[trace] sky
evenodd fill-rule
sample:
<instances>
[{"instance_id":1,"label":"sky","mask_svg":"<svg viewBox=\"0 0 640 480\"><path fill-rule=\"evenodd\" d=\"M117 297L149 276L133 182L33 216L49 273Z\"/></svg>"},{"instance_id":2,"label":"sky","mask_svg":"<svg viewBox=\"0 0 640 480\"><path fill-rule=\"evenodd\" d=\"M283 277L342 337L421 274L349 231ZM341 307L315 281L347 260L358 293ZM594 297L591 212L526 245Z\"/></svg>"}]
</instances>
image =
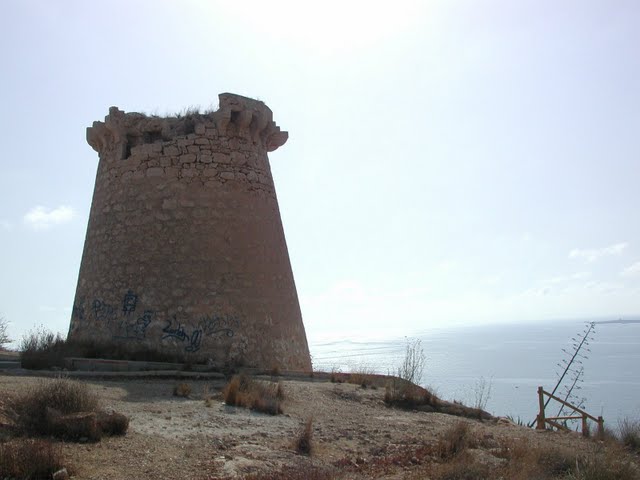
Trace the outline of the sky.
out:
<instances>
[{"instance_id":1,"label":"sky","mask_svg":"<svg viewBox=\"0 0 640 480\"><path fill-rule=\"evenodd\" d=\"M261 99L273 110L275 121L290 134L287 144L269 155L308 340L404 335L438 326L541 321L574 318L640 318L640 162L640 4L636 1L463 1L294 1L114 0L107 2L47 0L5 0L0 18L0 103L0 315L10 322L9 333L15 340L38 324L66 334L74 296L98 160L85 138L85 128L106 115L109 107L163 115L193 107L216 108L218 93L230 92Z\"/></svg>"}]
</instances>

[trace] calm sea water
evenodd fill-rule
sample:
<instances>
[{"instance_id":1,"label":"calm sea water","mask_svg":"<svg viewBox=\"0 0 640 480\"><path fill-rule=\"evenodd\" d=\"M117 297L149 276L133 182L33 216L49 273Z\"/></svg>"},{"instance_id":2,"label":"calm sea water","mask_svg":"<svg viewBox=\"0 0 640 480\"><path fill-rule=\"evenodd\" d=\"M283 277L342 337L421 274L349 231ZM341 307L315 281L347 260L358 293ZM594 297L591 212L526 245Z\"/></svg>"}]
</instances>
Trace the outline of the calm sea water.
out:
<instances>
[{"instance_id":1,"label":"calm sea water","mask_svg":"<svg viewBox=\"0 0 640 480\"><path fill-rule=\"evenodd\" d=\"M492 386L486 409L496 415L518 417L526 422L533 421L537 412L537 386L543 386L547 392L552 390L558 379L557 372L563 371L556 365L568 356L561 350L571 350L573 338L584 330L584 321L466 327L436 329L411 337L420 339L427 359L422 384L431 387L440 397L450 400L460 400L469 405L475 404L480 385L484 379L485 389ZM630 324L598 324L589 346L591 351L583 362L584 372L577 396L585 398L584 409L595 416L603 415L606 424L615 427L621 418L640 419L640 323ZM397 338L383 341L347 340L310 343L315 369L330 371L333 367L346 372L365 368L380 373L394 372L404 356L405 338ZM548 411L547 415L557 414L558 406Z\"/></svg>"}]
</instances>

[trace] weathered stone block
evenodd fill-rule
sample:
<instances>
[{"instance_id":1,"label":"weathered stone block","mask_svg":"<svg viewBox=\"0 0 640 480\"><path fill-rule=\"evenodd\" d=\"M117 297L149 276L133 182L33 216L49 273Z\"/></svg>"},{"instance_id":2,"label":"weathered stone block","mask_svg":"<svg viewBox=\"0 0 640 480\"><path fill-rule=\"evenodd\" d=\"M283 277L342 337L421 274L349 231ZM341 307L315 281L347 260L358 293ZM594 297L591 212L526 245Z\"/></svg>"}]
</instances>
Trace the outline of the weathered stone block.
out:
<instances>
[{"instance_id":1,"label":"weathered stone block","mask_svg":"<svg viewBox=\"0 0 640 480\"><path fill-rule=\"evenodd\" d=\"M146 174L148 177L161 176L164 174L164 169L161 167L152 167L147 169Z\"/></svg>"}]
</instances>

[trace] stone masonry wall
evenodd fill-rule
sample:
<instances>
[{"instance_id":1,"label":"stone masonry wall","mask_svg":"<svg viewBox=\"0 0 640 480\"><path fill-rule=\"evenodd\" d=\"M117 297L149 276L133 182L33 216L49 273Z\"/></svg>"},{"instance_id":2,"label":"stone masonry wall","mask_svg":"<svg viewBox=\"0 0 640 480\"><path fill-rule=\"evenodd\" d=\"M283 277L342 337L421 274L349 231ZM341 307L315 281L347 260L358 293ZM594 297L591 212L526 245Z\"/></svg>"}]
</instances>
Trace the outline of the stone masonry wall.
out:
<instances>
[{"instance_id":1,"label":"stone masonry wall","mask_svg":"<svg viewBox=\"0 0 640 480\"><path fill-rule=\"evenodd\" d=\"M192 114L179 118L157 118L111 108L104 122L95 122L87 131L87 139L100 158L68 338L124 343L128 346L209 358L219 364L226 362L288 370L310 370L311 363L267 154L285 143L288 135L274 124L271 111L262 102L230 94L220 94L220 110L209 114Z\"/></svg>"}]
</instances>

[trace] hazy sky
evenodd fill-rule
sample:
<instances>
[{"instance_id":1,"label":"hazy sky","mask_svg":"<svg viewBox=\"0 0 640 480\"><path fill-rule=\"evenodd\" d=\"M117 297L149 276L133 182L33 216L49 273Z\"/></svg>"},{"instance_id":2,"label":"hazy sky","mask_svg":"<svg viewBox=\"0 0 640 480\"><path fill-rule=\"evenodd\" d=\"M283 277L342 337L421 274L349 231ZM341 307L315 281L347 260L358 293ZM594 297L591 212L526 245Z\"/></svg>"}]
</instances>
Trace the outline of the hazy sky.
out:
<instances>
[{"instance_id":1,"label":"hazy sky","mask_svg":"<svg viewBox=\"0 0 640 480\"><path fill-rule=\"evenodd\" d=\"M75 290L98 158L85 139L85 128L115 105L124 110L163 114L193 106L216 107L218 93L231 92L262 99L273 109L275 121L290 133L290 141L270 158L303 315L311 342L338 332L348 335L404 334L442 324L520 321L600 316L615 318L640 314L640 166L640 4L636 1L357 1L108 1L4 0L0 22L0 50L2 58L0 132L0 314L11 322L10 332L15 338L38 323L66 333Z\"/></svg>"}]
</instances>

